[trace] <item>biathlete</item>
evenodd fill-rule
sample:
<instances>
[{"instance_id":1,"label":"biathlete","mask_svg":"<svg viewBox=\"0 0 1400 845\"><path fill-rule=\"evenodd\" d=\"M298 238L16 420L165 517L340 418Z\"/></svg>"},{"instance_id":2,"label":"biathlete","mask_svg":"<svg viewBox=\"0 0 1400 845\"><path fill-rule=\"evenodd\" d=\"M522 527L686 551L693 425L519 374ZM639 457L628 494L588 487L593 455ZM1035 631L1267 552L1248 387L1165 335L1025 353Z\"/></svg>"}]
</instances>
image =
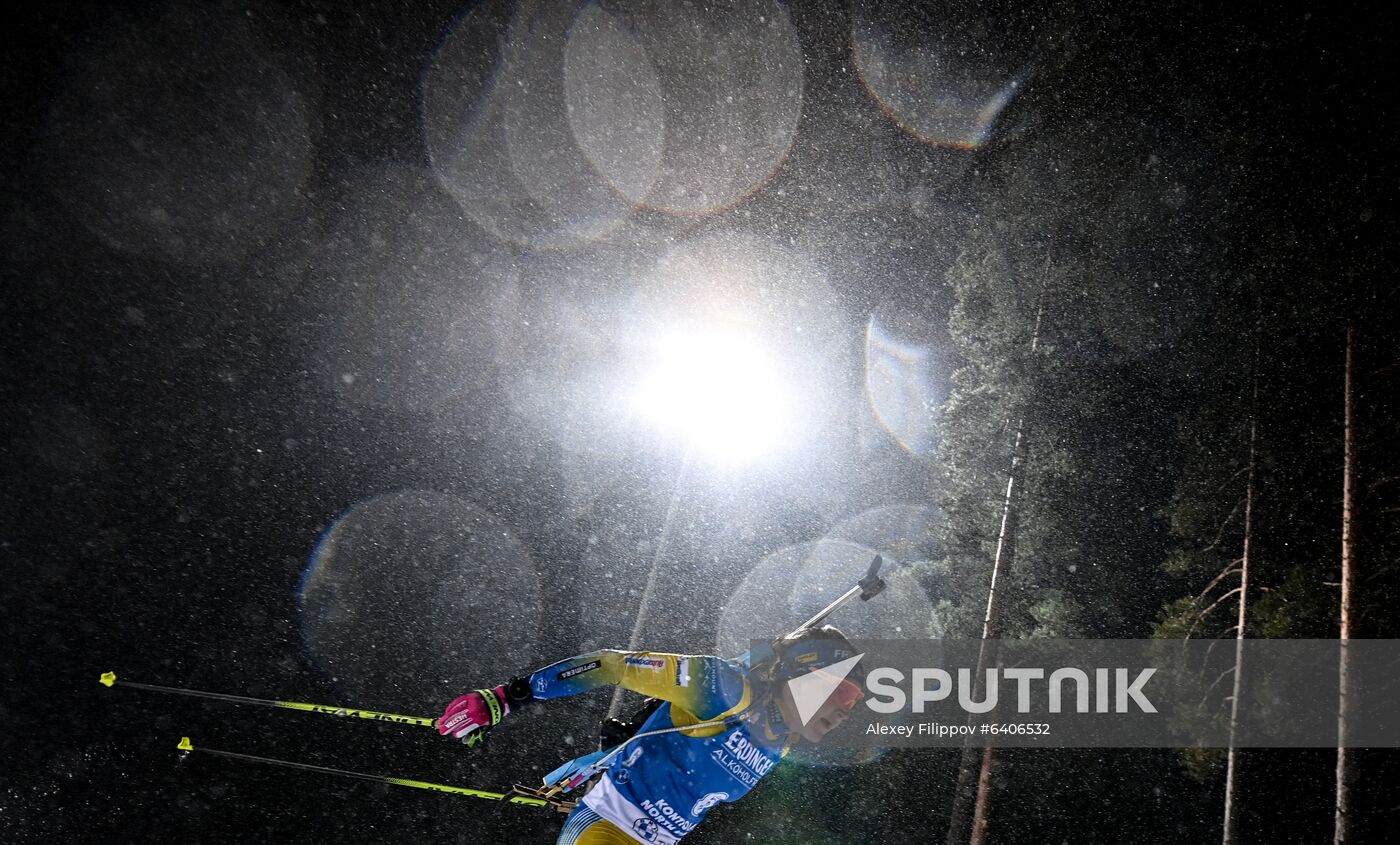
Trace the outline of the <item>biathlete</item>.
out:
<instances>
[{"instance_id":1,"label":"biathlete","mask_svg":"<svg viewBox=\"0 0 1400 845\"><path fill-rule=\"evenodd\" d=\"M531 701L543 701L615 684L655 700L656 704L636 733L605 759L600 775L565 822L557 845L672 845L695 828L712 807L744 797L798 742L819 742L846 718L863 695L859 666L837 684L820 708L803 722L787 681L856 656L855 648L836 628L827 626L807 629L775 643L773 654L752 667L719 657L602 650L576 656L491 688L466 693L450 703L436 725L440 734L475 746L508 715Z\"/></svg>"}]
</instances>

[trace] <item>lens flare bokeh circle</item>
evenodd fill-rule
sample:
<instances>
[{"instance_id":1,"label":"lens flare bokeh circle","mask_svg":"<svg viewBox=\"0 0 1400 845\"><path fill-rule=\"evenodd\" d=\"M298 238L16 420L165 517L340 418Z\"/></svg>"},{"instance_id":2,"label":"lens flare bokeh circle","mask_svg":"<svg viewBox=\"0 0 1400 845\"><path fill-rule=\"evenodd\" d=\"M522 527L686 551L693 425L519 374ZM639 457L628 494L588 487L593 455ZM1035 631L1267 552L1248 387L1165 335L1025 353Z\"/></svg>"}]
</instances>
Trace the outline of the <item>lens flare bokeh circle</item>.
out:
<instances>
[{"instance_id":1,"label":"lens flare bokeh circle","mask_svg":"<svg viewBox=\"0 0 1400 845\"><path fill-rule=\"evenodd\" d=\"M378 496L350 507L319 539L299 589L301 634L309 656L342 693L366 707L383 708L438 705L464 690L512 676L537 662L542 600L540 581L531 557L507 525L481 508L448 494L414 490Z\"/></svg>"}]
</instances>

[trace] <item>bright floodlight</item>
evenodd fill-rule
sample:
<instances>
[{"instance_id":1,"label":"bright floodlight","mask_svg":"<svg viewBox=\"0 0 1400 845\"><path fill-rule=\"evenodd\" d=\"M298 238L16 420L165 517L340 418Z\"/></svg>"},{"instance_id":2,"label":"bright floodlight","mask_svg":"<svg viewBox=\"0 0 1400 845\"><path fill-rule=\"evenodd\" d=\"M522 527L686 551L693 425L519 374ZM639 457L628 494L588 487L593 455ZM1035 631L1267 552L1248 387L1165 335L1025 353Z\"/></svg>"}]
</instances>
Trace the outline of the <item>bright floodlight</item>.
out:
<instances>
[{"instance_id":1,"label":"bright floodlight","mask_svg":"<svg viewBox=\"0 0 1400 845\"><path fill-rule=\"evenodd\" d=\"M732 464L750 461L777 448L789 434L793 411L789 391L777 359L750 338L733 331L694 329L666 333L657 338L640 385L633 397L633 409L641 418L663 430L685 438L690 447L719 463Z\"/></svg>"}]
</instances>

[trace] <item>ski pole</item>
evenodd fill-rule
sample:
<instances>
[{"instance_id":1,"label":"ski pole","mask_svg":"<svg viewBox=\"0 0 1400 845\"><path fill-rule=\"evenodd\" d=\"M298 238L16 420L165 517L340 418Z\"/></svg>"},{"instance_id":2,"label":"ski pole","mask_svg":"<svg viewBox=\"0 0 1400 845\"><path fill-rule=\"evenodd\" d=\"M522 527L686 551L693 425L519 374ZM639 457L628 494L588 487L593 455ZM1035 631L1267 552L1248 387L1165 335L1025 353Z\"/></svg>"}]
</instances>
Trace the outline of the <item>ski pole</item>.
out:
<instances>
[{"instance_id":1,"label":"ski pole","mask_svg":"<svg viewBox=\"0 0 1400 845\"><path fill-rule=\"evenodd\" d=\"M367 781L414 788L529 806L547 806L550 802L542 799L517 794L503 793L395 777L370 774L236 752L213 749L194 745L190 737L184 736L176 747L183 752L197 752L238 760L363 780Z\"/></svg>"},{"instance_id":2,"label":"ski pole","mask_svg":"<svg viewBox=\"0 0 1400 845\"><path fill-rule=\"evenodd\" d=\"M402 715L341 706L266 699L120 680L110 671L100 675L100 683L109 688L115 686L243 704L249 704L323 714L333 716L364 719L425 727L434 727L434 719L425 717Z\"/></svg>"},{"instance_id":3,"label":"ski pole","mask_svg":"<svg viewBox=\"0 0 1400 845\"><path fill-rule=\"evenodd\" d=\"M872 560L865 576L854 586L782 639L789 639L808 629L816 627L837 610L858 596L863 601L869 601L885 589L887 583L877 575L884 559L878 553Z\"/></svg>"}]
</instances>

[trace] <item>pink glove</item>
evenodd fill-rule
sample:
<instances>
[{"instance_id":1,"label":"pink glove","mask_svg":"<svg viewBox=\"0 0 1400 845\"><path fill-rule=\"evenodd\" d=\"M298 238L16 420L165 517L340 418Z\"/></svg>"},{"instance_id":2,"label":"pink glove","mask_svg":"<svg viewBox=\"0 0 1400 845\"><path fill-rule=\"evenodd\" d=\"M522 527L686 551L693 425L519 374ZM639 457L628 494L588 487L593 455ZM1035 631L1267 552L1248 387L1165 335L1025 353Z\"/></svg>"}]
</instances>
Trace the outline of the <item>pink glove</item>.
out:
<instances>
[{"instance_id":1,"label":"pink glove","mask_svg":"<svg viewBox=\"0 0 1400 845\"><path fill-rule=\"evenodd\" d=\"M506 696L506 687L503 683L492 689L475 690L458 697L448 705L436 725L440 734L462 741L469 747L474 747L483 741L487 732L502 721L510 711Z\"/></svg>"}]
</instances>

